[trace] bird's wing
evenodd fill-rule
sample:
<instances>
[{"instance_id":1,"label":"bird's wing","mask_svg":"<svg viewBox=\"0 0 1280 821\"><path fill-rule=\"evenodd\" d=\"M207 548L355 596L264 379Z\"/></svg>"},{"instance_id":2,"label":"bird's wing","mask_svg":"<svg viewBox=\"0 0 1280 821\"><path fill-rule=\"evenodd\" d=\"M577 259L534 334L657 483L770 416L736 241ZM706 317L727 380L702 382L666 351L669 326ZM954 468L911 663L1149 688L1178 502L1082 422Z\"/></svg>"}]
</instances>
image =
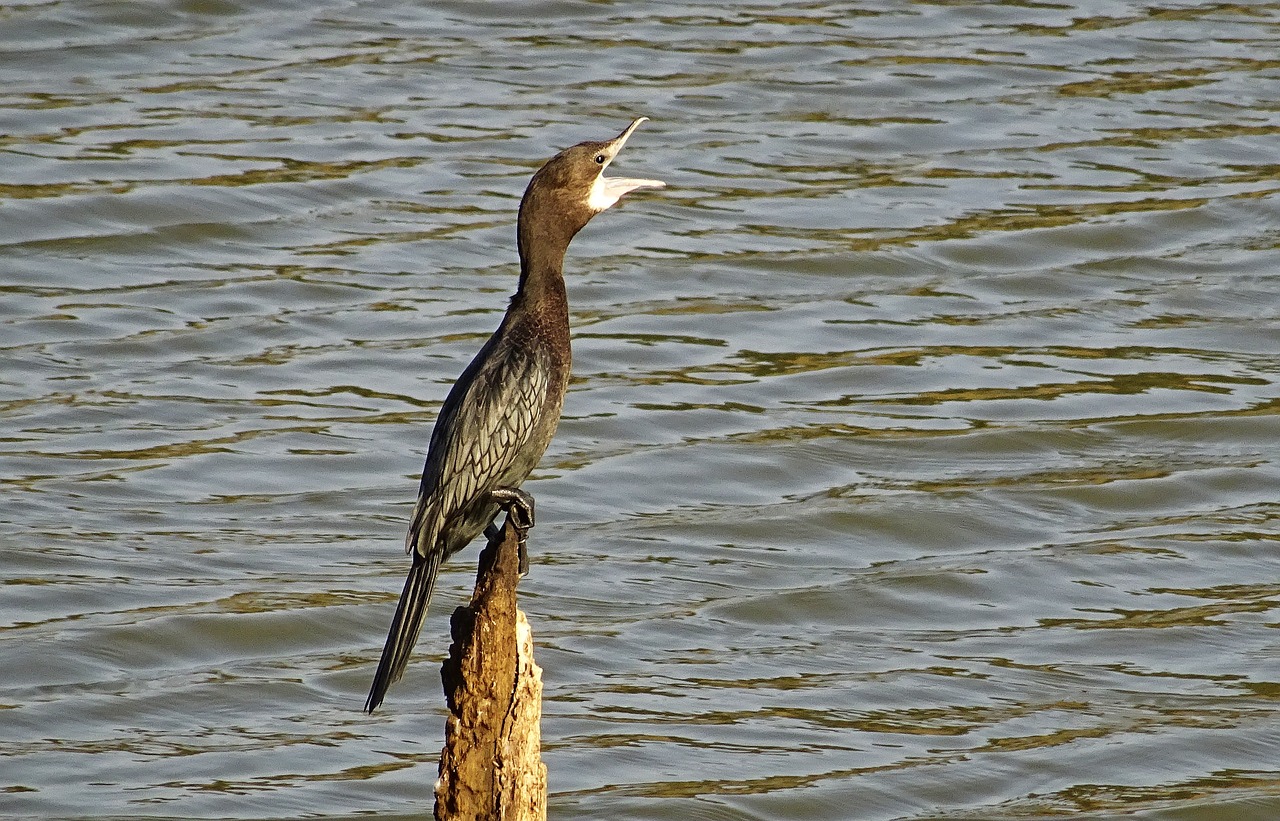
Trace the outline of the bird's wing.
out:
<instances>
[{"instance_id":1,"label":"bird's wing","mask_svg":"<svg viewBox=\"0 0 1280 821\"><path fill-rule=\"evenodd\" d=\"M527 446L536 432L549 392L550 368L538 352L499 347L492 338L456 383L442 407L432 435L413 518L406 539L406 552L429 553L444 523L498 486L522 481L543 454L530 452Z\"/></svg>"}]
</instances>

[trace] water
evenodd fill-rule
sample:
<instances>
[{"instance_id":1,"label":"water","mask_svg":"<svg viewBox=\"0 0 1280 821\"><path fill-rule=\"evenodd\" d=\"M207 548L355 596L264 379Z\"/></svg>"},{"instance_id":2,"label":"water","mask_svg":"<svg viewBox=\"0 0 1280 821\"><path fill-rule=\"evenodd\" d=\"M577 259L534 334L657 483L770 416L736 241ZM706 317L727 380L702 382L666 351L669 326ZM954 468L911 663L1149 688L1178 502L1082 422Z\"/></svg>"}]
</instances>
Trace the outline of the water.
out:
<instances>
[{"instance_id":1,"label":"water","mask_svg":"<svg viewBox=\"0 0 1280 821\"><path fill-rule=\"evenodd\" d=\"M44 819L396 819L428 814L443 721L437 664L447 644L447 614L471 589L474 550L449 564L411 670L374 717L360 711L406 566L400 546L432 419L449 385L496 323L514 283L514 209L530 173L561 146L615 134L636 114L651 116L620 157L616 173L667 180L593 222L569 253L576 372L560 433L529 487L539 498L533 572L520 588L546 672L544 735L553 817L629 819L1273 819L1280 815L1276 439L1280 438L1280 3L1177 2L764 4L95 2L0 7L0 523L0 815Z\"/></svg>"}]
</instances>

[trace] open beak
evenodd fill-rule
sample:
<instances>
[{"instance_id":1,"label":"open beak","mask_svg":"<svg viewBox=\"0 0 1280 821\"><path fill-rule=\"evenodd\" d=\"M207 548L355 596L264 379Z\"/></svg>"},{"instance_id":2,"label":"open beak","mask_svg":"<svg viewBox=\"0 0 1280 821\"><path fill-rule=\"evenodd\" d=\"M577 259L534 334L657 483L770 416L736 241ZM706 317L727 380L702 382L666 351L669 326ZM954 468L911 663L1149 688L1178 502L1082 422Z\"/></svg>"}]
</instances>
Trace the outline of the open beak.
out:
<instances>
[{"instance_id":1,"label":"open beak","mask_svg":"<svg viewBox=\"0 0 1280 821\"><path fill-rule=\"evenodd\" d=\"M610 207L624 195L634 190L642 188L663 188L666 184L660 180L625 178L610 178L602 175L599 181L601 185L600 195L602 200L608 203L605 208ZM648 117L639 117L632 122L622 133L608 143L605 150L609 158L609 163L618 154L627 140L640 124L647 121Z\"/></svg>"}]
</instances>

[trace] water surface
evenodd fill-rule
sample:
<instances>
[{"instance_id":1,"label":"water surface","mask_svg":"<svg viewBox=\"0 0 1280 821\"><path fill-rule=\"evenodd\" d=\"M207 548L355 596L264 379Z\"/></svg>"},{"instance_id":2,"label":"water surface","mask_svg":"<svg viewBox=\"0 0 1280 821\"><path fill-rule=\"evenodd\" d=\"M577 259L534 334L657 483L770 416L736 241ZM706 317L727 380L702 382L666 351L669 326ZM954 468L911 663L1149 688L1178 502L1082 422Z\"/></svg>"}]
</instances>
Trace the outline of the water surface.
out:
<instances>
[{"instance_id":1,"label":"water surface","mask_svg":"<svg viewBox=\"0 0 1280 821\"><path fill-rule=\"evenodd\" d=\"M447 614L471 589L474 550L448 565L411 670L372 718L360 711L406 566L400 547L431 424L449 385L497 322L515 282L514 214L527 177L559 147L615 134L634 115L650 116L617 163L617 174L665 178L667 190L637 193L582 232L568 258L576 369L560 432L529 487L539 500L533 571L520 588L547 682L543 731L553 817L629 819L1272 819L1280 814L1276 442L1280 437L1280 3L897 2L718 5L640 3L56 2L0 7L0 671L0 812L9 819L403 819L428 813L443 723L437 666L447 644Z\"/></svg>"}]
</instances>

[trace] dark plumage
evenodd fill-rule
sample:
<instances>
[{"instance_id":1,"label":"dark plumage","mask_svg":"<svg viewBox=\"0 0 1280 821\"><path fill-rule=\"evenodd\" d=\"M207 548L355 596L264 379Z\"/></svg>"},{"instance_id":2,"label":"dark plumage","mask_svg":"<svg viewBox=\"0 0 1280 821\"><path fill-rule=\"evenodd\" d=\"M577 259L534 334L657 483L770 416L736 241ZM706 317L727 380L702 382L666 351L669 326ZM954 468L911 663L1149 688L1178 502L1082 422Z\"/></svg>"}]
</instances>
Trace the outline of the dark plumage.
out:
<instances>
[{"instance_id":1,"label":"dark plumage","mask_svg":"<svg viewBox=\"0 0 1280 821\"><path fill-rule=\"evenodd\" d=\"M541 458L557 427L570 373L569 321L562 265L569 243L594 215L614 205L625 193L638 188L664 186L659 180L604 178L603 172L644 118L637 119L612 141L580 143L556 155L533 176L520 205L517 234L521 271L518 288L501 323L454 384L436 420L405 545L413 560L364 709L371 712L381 703L389 686L401 677L424 620L440 564L485 530Z\"/></svg>"}]
</instances>

